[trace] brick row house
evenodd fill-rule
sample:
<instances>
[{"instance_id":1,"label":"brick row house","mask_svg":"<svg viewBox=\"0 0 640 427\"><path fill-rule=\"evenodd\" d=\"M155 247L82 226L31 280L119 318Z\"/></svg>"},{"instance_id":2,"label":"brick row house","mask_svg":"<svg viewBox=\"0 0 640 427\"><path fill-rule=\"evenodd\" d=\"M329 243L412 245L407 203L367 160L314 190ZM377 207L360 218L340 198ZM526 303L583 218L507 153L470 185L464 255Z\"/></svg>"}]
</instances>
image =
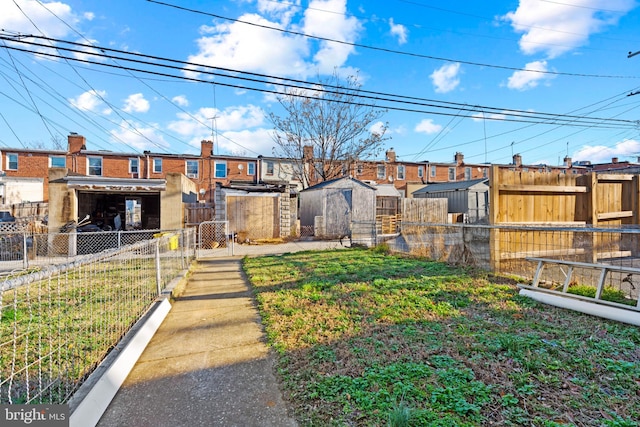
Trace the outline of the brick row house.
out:
<instances>
[{"instance_id":1,"label":"brick row house","mask_svg":"<svg viewBox=\"0 0 640 427\"><path fill-rule=\"evenodd\" d=\"M48 201L49 195L48 168L66 168L71 174L110 178L135 179L164 179L170 174L182 174L195 184L198 202L214 204L216 186L252 185L271 186L286 185L295 190L303 190L303 185L295 172L297 162L287 159L265 156L249 157L213 154L213 141L201 141L201 154L169 154L146 151L140 154L87 149L86 137L72 132L68 137L68 151L3 148L0 153L0 204L7 204L6 192L1 191L9 180L38 180L41 184L41 193L28 197L29 201ZM392 184L404 197L411 197L411 193L429 183L469 180L488 177L490 165L485 163L465 163L463 153L456 153L453 162L408 162L399 160L392 147L386 153L384 160L356 161L342 167L342 176L350 176L370 184ZM588 166L571 164L571 159L565 157L565 165L552 167L541 165L526 166L522 164L520 155L513 155L513 163L499 166L516 170L551 170L560 173L584 173ZM306 162L316 161L307 157Z\"/></svg>"}]
</instances>

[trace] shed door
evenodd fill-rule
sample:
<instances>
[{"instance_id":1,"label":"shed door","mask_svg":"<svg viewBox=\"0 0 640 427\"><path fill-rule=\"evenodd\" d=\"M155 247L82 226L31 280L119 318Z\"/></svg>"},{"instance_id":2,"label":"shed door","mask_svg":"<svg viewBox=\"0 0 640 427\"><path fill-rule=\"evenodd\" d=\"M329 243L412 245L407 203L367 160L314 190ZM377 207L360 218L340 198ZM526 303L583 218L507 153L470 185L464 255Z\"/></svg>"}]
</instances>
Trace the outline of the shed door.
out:
<instances>
[{"instance_id":1,"label":"shed door","mask_svg":"<svg viewBox=\"0 0 640 427\"><path fill-rule=\"evenodd\" d=\"M325 235L328 237L338 237L350 234L350 228L352 208L352 189L333 189L328 191L327 196L325 199L326 204L325 211Z\"/></svg>"}]
</instances>

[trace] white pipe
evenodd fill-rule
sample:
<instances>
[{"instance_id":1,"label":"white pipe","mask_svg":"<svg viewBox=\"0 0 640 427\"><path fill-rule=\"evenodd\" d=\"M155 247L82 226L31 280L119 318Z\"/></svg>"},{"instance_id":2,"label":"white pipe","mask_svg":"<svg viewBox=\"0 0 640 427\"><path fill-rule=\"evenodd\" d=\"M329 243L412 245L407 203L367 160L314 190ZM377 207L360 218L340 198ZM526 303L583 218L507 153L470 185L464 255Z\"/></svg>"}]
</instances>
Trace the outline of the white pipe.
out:
<instances>
[{"instance_id":1,"label":"white pipe","mask_svg":"<svg viewBox=\"0 0 640 427\"><path fill-rule=\"evenodd\" d=\"M594 302L585 301L574 298L568 295L556 295L542 291L526 289L520 289L520 295L526 296L543 303L584 313L608 319L638 326L640 326L640 313L632 310L628 310Z\"/></svg>"}]
</instances>

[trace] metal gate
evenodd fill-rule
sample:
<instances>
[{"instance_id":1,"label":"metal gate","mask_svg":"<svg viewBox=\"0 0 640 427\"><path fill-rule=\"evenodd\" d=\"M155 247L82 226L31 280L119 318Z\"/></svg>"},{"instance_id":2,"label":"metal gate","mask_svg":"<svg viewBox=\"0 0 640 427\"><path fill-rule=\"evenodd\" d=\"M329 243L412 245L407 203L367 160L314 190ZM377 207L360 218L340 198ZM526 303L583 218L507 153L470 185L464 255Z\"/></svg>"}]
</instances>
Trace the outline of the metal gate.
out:
<instances>
[{"instance_id":1,"label":"metal gate","mask_svg":"<svg viewBox=\"0 0 640 427\"><path fill-rule=\"evenodd\" d=\"M216 256L230 256L234 254L233 246L234 240L229 231L229 221L206 221L199 224L198 229L198 251L197 258Z\"/></svg>"}]
</instances>

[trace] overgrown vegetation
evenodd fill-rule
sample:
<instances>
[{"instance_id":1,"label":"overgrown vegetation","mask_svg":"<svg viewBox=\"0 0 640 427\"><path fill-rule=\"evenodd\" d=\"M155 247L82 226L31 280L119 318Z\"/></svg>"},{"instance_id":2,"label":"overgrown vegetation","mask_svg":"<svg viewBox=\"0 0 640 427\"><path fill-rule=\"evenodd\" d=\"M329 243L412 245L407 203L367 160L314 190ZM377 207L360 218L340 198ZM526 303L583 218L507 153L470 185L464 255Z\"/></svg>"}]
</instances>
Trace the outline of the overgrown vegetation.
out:
<instances>
[{"instance_id":1,"label":"overgrown vegetation","mask_svg":"<svg viewBox=\"0 0 640 427\"><path fill-rule=\"evenodd\" d=\"M426 260L392 255L380 250L353 249L337 251L309 252L245 259L244 268L254 287L270 344L278 353L278 371L285 394L301 426L467 426L490 425L513 426L637 426L640 416L640 332L638 328L548 306L518 295L514 281Z\"/></svg>"}]
</instances>

